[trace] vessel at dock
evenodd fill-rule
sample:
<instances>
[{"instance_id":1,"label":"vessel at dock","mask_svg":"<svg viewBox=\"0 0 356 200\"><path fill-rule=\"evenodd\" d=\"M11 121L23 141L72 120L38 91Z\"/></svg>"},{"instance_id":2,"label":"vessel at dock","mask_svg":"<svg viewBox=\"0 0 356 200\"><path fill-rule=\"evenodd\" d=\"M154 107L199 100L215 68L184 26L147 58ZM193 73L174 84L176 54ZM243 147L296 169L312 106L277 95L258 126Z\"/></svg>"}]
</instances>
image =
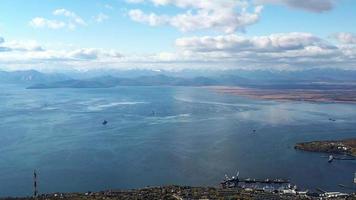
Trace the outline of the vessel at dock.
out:
<instances>
[{"instance_id":1,"label":"vessel at dock","mask_svg":"<svg viewBox=\"0 0 356 200\"><path fill-rule=\"evenodd\" d=\"M265 184L269 185L276 184L288 184L291 182L288 180L279 178L271 179L268 178L266 179L245 178L239 178L239 172L235 175L237 176L232 176L231 178L226 175L225 174L225 178L221 183L221 184L223 188L238 187L240 183L241 184Z\"/></svg>"}]
</instances>

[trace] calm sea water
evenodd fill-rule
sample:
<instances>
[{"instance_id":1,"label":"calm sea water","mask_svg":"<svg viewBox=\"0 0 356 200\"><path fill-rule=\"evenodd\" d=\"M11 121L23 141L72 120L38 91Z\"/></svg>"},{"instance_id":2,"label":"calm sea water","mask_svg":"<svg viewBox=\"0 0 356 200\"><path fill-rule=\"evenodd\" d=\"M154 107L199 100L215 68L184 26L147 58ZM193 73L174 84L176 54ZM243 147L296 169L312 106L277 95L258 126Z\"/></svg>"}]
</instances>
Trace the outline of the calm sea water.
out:
<instances>
[{"instance_id":1,"label":"calm sea water","mask_svg":"<svg viewBox=\"0 0 356 200\"><path fill-rule=\"evenodd\" d=\"M323 104L300 102L277 102L256 100L218 93L201 88L173 87L122 87L106 89L73 89L27 90L17 86L0 85L0 196L14 195L18 196L31 195L32 189L32 174L34 169L38 169L40 193L54 192L91 191L116 188L135 188L147 186L174 184L214 186L219 184L225 174L235 174L238 169L242 177L265 178L287 178L301 187L310 189L319 188L332 191L341 189L338 184L352 185L353 174L356 170L356 161L337 161L329 164L322 154L296 151L293 147L296 142L317 140L350 138L356 136L356 105L338 104ZM104 119L110 122L105 126L101 125ZM330 122L328 118L335 118L337 122Z\"/></svg>"}]
</instances>

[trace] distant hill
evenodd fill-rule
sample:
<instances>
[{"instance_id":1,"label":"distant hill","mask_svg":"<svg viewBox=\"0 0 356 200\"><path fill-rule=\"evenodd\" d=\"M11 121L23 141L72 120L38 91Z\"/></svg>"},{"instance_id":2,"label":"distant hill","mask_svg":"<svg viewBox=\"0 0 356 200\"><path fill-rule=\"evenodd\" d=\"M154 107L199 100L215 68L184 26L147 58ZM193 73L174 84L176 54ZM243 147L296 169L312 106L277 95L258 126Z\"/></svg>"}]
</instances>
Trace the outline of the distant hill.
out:
<instances>
[{"instance_id":1,"label":"distant hill","mask_svg":"<svg viewBox=\"0 0 356 200\"><path fill-rule=\"evenodd\" d=\"M68 71L64 73L68 76L78 80L94 78L101 76L111 76L125 78L135 78L143 76L153 76L162 75L175 77L179 77L192 78L201 76L202 77L236 76L247 79L256 80L300 80L298 81L307 80L312 80L316 81L323 80L348 81L352 80L356 82L356 70L331 69L327 68L325 69L302 69L297 71L283 70L270 70L266 69L252 70L237 69L233 70L207 69L203 70L195 69L185 69L177 71L163 70L134 69L126 70L104 69L98 70L91 70L83 72L73 71Z\"/></svg>"},{"instance_id":2,"label":"distant hill","mask_svg":"<svg viewBox=\"0 0 356 200\"><path fill-rule=\"evenodd\" d=\"M63 81L37 84L32 85L27 89L39 89L62 88L107 88L119 86L236 86L265 89L319 89L323 90L340 89L354 89L356 86L356 82L324 82L279 80L257 80L242 78L238 76L220 76L215 78L201 77L190 78L172 77L161 75L155 76L145 76L134 78L118 78L110 76L99 77L90 79L80 80L76 80L72 79Z\"/></svg>"},{"instance_id":3,"label":"distant hill","mask_svg":"<svg viewBox=\"0 0 356 200\"><path fill-rule=\"evenodd\" d=\"M220 84L216 80L204 77L188 78L173 77L162 75L157 75L155 76L143 76L135 78L119 78L110 76L106 76L88 79L82 80L72 80L74 79L64 81L54 82L49 83L45 84L35 84L27 88L30 89L38 89L61 88L106 88L118 86L203 86L216 85Z\"/></svg>"},{"instance_id":4,"label":"distant hill","mask_svg":"<svg viewBox=\"0 0 356 200\"><path fill-rule=\"evenodd\" d=\"M64 75L55 73L53 74L46 74L33 70L28 70L26 71L11 71L13 72L0 71L0 84L5 84L3 83L12 84L26 84L28 85L42 83L46 83L60 81L68 80L70 78Z\"/></svg>"},{"instance_id":5,"label":"distant hill","mask_svg":"<svg viewBox=\"0 0 356 200\"><path fill-rule=\"evenodd\" d=\"M156 71L144 70L120 70L103 70L95 76L93 72L84 72L80 75L73 73L62 74L54 73L51 74L43 73L33 70L8 72L0 71L0 84L8 83L13 84L21 84L31 89L60 88L105 88L119 86L242 86L262 88L293 89L324 89L341 88L346 89L351 85L356 85L356 71L335 69L308 69L310 70L290 71L266 70L207 70L205 71L193 70L189 74L190 70L176 71L178 72L160 70ZM137 72L136 76L133 75Z\"/></svg>"}]
</instances>

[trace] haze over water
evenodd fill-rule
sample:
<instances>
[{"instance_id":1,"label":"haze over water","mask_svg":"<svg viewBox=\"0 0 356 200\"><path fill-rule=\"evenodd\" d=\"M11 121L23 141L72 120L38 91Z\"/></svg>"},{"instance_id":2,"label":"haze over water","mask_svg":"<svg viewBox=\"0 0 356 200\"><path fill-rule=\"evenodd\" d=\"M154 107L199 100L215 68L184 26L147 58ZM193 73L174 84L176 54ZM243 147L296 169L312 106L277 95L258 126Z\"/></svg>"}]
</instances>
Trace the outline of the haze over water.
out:
<instances>
[{"instance_id":1,"label":"haze over water","mask_svg":"<svg viewBox=\"0 0 356 200\"><path fill-rule=\"evenodd\" d=\"M286 178L301 187L309 189L340 190L338 184L352 185L353 174L356 167L356 161L336 161L330 164L322 154L297 151L293 148L295 143L312 140L338 139L349 138L355 135L356 123L356 105L348 104L323 104L303 102L280 102L256 100L225 94L216 93L205 88L181 87L121 87L106 89L79 89L27 90L18 86L0 85L0 196L15 196L32 195L32 174L34 169L38 170L40 193L82 191L93 191L117 188L137 188L147 186L174 184L200 186L217 186L225 174L232 175L239 169L241 177L262 178ZM106 126L101 125L104 120L109 121ZM337 122L331 122L328 118L334 118Z\"/></svg>"}]
</instances>

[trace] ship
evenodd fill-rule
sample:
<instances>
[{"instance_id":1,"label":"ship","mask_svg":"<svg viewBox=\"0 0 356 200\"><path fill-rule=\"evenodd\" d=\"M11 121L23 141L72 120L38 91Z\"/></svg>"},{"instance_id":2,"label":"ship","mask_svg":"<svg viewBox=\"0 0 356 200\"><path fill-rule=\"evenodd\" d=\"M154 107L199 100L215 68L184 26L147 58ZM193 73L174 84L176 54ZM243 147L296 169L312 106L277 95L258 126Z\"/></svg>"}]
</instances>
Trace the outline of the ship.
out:
<instances>
[{"instance_id":1,"label":"ship","mask_svg":"<svg viewBox=\"0 0 356 200\"><path fill-rule=\"evenodd\" d=\"M256 179L246 178L248 179L244 179L243 182L248 183L256 183L257 182Z\"/></svg>"},{"instance_id":2,"label":"ship","mask_svg":"<svg viewBox=\"0 0 356 200\"><path fill-rule=\"evenodd\" d=\"M239 172L237 172L236 176L232 176L231 178L226 175L225 174L225 179L221 182L221 186L224 188L231 188L238 187L239 181L240 183L239 176Z\"/></svg>"},{"instance_id":3,"label":"ship","mask_svg":"<svg viewBox=\"0 0 356 200\"><path fill-rule=\"evenodd\" d=\"M231 178L226 175L225 174L225 178L221 183L222 187L225 188L238 187L240 183L253 184L257 183L256 184L262 183L263 184L283 184L290 183L290 181L286 179L282 179L278 178L274 179L263 179L261 180L249 178L239 179L239 172L237 172L236 176L232 176Z\"/></svg>"},{"instance_id":4,"label":"ship","mask_svg":"<svg viewBox=\"0 0 356 200\"><path fill-rule=\"evenodd\" d=\"M330 155L329 158L328 162L330 163L334 160L334 156L332 155Z\"/></svg>"}]
</instances>

